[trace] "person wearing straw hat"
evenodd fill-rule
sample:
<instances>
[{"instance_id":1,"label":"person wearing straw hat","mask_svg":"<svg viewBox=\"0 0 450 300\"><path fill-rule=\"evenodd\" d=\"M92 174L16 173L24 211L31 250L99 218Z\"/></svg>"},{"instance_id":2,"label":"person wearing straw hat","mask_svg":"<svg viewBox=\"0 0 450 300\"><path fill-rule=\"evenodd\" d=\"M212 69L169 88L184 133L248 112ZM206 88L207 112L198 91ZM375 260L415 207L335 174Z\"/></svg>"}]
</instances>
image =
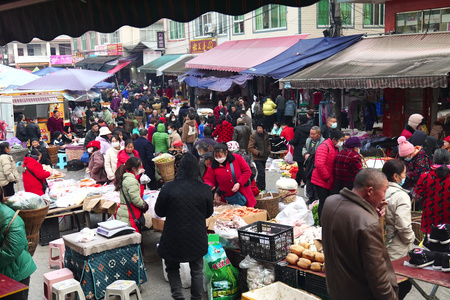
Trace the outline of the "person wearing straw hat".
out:
<instances>
[{"instance_id":1,"label":"person wearing straw hat","mask_svg":"<svg viewBox=\"0 0 450 300\"><path fill-rule=\"evenodd\" d=\"M111 141L112 133L108 127L101 127L99 131L99 136L96 137L95 140L100 142L100 153L104 155L105 155L107 151L111 146Z\"/></svg>"},{"instance_id":2,"label":"person wearing straw hat","mask_svg":"<svg viewBox=\"0 0 450 300\"><path fill-rule=\"evenodd\" d=\"M28 242L26 237L25 226L24 222L21 217L5 204L4 203L3 191L0 187L0 232L2 233L0 237L0 273L10 278L28 286L30 281L30 276L35 272L37 268L28 250ZM27 299L28 297L28 289L25 290L14 295L12 299ZM11 299L7 297L2 299Z\"/></svg>"}]
</instances>

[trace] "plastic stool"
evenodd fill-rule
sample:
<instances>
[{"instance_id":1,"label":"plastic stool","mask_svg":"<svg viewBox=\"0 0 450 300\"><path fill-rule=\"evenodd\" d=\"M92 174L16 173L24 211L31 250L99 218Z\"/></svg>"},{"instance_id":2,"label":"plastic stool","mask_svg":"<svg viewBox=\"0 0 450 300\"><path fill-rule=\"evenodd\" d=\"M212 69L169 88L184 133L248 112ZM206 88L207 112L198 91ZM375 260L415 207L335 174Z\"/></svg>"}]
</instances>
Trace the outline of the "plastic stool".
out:
<instances>
[{"instance_id":1,"label":"plastic stool","mask_svg":"<svg viewBox=\"0 0 450 300\"><path fill-rule=\"evenodd\" d=\"M19 167L23 165L23 162L21 161L19 161L16 163L16 167Z\"/></svg>"},{"instance_id":2,"label":"plastic stool","mask_svg":"<svg viewBox=\"0 0 450 300\"><path fill-rule=\"evenodd\" d=\"M56 164L59 169L64 169L67 164L67 155L64 153L59 153L57 154L58 156L58 163Z\"/></svg>"},{"instance_id":3,"label":"plastic stool","mask_svg":"<svg viewBox=\"0 0 450 300\"><path fill-rule=\"evenodd\" d=\"M50 269L52 265L58 265L61 269L64 268L64 263L65 247L64 242L62 238L49 242L49 267ZM52 249L57 249L59 253L58 256L53 257L52 253Z\"/></svg>"},{"instance_id":4,"label":"plastic stool","mask_svg":"<svg viewBox=\"0 0 450 300\"><path fill-rule=\"evenodd\" d=\"M86 298L79 282L74 279L67 279L67 280L60 282L57 283L52 286L52 299L54 293L56 296L56 300L65 300L65 296L74 292L78 294L79 300L86 299Z\"/></svg>"},{"instance_id":5,"label":"plastic stool","mask_svg":"<svg viewBox=\"0 0 450 300\"><path fill-rule=\"evenodd\" d=\"M73 279L73 274L69 269L65 268L64 268L62 269L61 269L50 272L44 274L44 299L49 300L51 300L52 292L52 286L57 283L68 279Z\"/></svg>"},{"instance_id":6,"label":"plastic stool","mask_svg":"<svg viewBox=\"0 0 450 300\"><path fill-rule=\"evenodd\" d=\"M137 299L142 300L142 298L139 290L137 286L135 281L122 280L118 280L110 284L106 289L105 300L109 300L109 297L113 295L119 295L121 299L122 300L129 300L130 298L130 294L134 291L136 291Z\"/></svg>"}]
</instances>

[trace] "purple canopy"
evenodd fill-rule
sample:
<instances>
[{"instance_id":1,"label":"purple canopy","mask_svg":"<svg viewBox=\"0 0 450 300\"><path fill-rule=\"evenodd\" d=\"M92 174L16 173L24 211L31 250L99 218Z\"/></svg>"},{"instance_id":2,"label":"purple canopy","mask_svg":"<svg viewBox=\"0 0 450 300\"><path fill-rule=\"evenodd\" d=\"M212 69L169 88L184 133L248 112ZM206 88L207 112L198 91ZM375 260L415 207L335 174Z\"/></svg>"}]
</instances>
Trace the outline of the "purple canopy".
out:
<instances>
[{"instance_id":1,"label":"purple canopy","mask_svg":"<svg viewBox=\"0 0 450 300\"><path fill-rule=\"evenodd\" d=\"M94 85L114 75L110 73L78 69L69 69L65 70L62 70L58 72L50 74L30 82L19 87L19 90L55 90L59 89L63 90L86 91L90 90Z\"/></svg>"},{"instance_id":2,"label":"purple canopy","mask_svg":"<svg viewBox=\"0 0 450 300\"><path fill-rule=\"evenodd\" d=\"M247 81L253 79L253 75L243 74L237 74L239 75L228 76L230 77L221 78L213 76L209 77L202 77L202 78L194 76L190 76L185 79L186 84L192 87L198 87L204 89L208 89L210 90L223 92L228 90L234 85L239 85L245 87Z\"/></svg>"}]
</instances>

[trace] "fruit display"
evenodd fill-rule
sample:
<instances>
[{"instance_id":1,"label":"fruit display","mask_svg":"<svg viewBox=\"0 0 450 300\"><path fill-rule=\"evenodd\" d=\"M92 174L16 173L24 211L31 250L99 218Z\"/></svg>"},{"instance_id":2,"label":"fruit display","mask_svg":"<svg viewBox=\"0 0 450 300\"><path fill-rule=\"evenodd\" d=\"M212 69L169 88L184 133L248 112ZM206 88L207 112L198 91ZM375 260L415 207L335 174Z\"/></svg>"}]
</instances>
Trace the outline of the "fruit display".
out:
<instances>
[{"instance_id":1,"label":"fruit display","mask_svg":"<svg viewBox=\"0 0 450 300\"><path fill-rule=\"evenodd\" d=\"M285 177L291 178L293 170L294 171L298 171L298 167L297 162L292 163L294 164L289 164L284 161L281 161L277 163L277 167L282 171L282 176Z\"/></svg>"},{"instance_id":2,"label":"fruit display","mask_svg":"<svg viewBox=\"0 0 450 300\"><path fill-rule=\"evenodd\" d=\"M290 246L289 249L290 253L286 256L286 260L289 264L298 266L303 269L308 269L314 271L324 271L324 265L325 259L323 253L311 250L310 247L312 248L310 244L306 242L302 242L301 244L295 244Z\"/></svg>"},{"instance_id":3,"label":"fruit display","mask_svg":"<svg viewBox=\"0 0 450 300\"><path fill-rule=\"evenodd\" d=\"M154 162L157 163L164 163L172 161L175 159L174 156L173 156L169 154L165 153L153 159Z\"/></svg>"}]
</instances>

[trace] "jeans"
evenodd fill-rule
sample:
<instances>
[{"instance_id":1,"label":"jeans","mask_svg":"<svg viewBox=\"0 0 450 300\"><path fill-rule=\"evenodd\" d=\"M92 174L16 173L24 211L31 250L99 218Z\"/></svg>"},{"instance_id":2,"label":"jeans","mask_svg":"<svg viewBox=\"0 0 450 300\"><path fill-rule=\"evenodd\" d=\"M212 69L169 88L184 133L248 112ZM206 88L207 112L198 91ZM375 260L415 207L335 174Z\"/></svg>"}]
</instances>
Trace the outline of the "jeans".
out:
<instances>
[{"instance_id":1,"label":"jeans","mask_svg":"<svg viewBox=\"0 0 450 300\"><path fill-rule=\"evenodd\" d=\"M320 186L316 185L314 185L315 192L317 196L319 199L319 205L318 209L319 223L321 223L320 218L321 218L321 214L323 207L324 204L327 197L330 196L331 192L331 191Z\"/></svg>"},{"instance_id":2,"label":"jeans","mask_svg":"<svg viewBox=\"0 0 450 300\"><path fill-rule=\"evenodd\" d=\"M191 300L202 300L203 278L203 258L199 259L194 261L190 261L189 264L191 272ZM182 285L180 275L180 262L176 262L165 260L166 270L168 277L172 295L172 299L184 299L182 291Z\"/></svg>"},{"instance_id":3,"label":"jeans","mask_svg":"<svg viewBox=\"0 0 450 300\"><path fill-rule=\"evenodd\" d=\"M284 115L284 111L286 110L283 109L277 109L277 121L281 123L282 122L283 122Z\"/></svg>"},{"instance_id":4,"label":"jeans","mask_svg":"<svg viewBox=\"0 0 450 300\"><path fill-rule=\"evenodd\" d=\"M264 116L264 127L265 131L269 132L270 133L274 124L273 117L273 115L269 115L271 116Z\"/></svg>"},{"instance_id":5,"label":"jeans","mask_svg":"<svg viewBox=\"0 0 450 300\"><path fill-rule=\"evenodd\" d=\"M256 166L258 174L257 173L256 183L258 187L259 190L264 190L266 189L265 174L265 167L266 161L256 160L254 162Z\"/></svg>"}]
</instances>

